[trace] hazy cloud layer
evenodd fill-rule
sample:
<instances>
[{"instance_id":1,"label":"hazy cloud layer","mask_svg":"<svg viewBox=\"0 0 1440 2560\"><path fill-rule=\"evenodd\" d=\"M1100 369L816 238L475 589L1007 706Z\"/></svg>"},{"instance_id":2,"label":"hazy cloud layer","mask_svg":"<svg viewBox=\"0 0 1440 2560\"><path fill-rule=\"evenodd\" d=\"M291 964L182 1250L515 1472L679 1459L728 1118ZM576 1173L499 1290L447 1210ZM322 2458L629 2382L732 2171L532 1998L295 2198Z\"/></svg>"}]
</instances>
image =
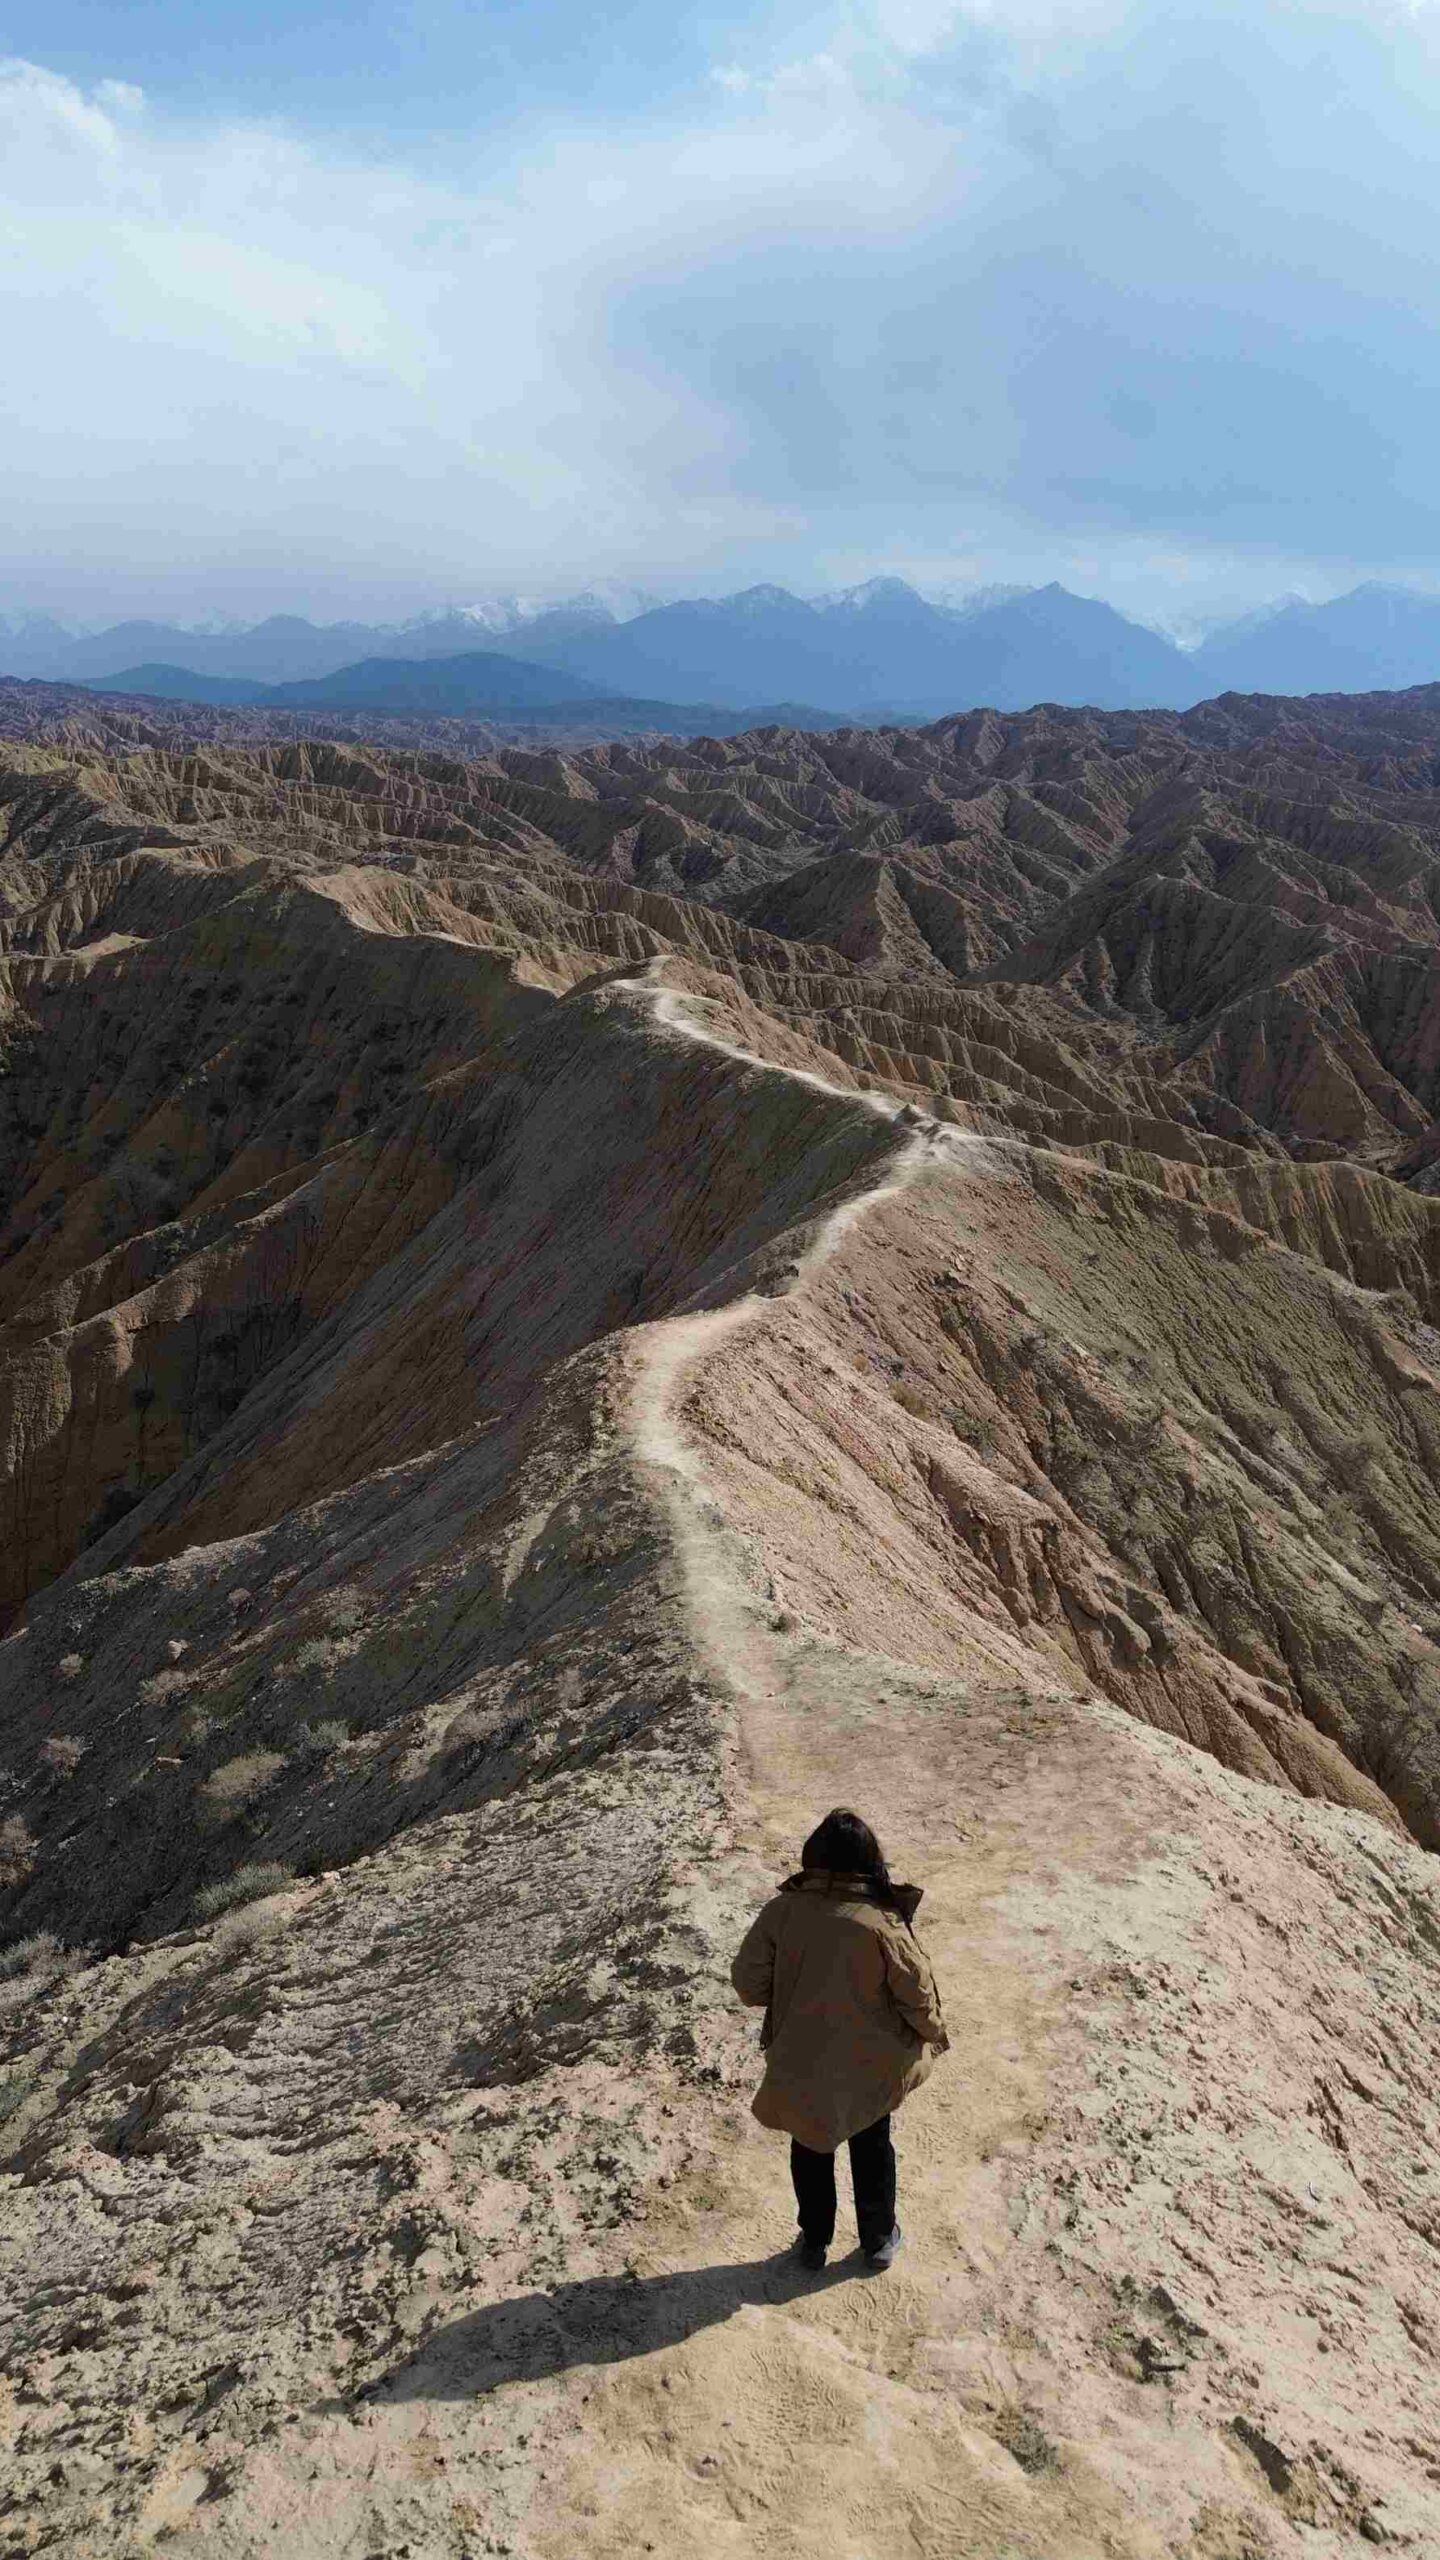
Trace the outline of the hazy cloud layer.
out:
<instances>
[{"instance_id":1,"label":"hazy cloud layer","mask_svg":"<svg viewBox=\"0 0 1440 2560\"><path fill-rule=\"evenodd\" d=\"M879 0L875 6L749 24L679 96L647 100L640 63L632 112L520 114L460 151L350 149L298 126L177 116L117 58L84 87L34 61L0 69L0 202L7 364L4 598L85 607L386 609L497 587L627 577L686 587L771 575L805 587L888 568L928 577L1062 576L1156 611L1368 574L1440 578L1433 462L1440 391L1436 261L1440 14L1428 8L1053 0Z\"/></svg>"}]
</instances>

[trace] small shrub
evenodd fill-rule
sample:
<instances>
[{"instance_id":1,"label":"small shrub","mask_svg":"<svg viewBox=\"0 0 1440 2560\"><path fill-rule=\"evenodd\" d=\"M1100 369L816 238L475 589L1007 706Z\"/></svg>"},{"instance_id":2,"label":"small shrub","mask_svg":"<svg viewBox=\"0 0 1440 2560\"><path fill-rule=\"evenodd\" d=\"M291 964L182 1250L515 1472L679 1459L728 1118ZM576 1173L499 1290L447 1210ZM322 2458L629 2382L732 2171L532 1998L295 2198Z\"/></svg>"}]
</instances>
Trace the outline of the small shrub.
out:
<instances>
[{"instance_id":1,"label":"small shrub","mask_svg":"<svg viewBox=\"0 0 1440 2560\"><path fill-rule=\"evenodd\" d=\"M80 1969L85 1960L82 1951L64 1947L52 1932L43 1931L0 1950L0 2012L11 2014L24 2008L32 1998Z\"/></svg>"},{"instance_id":2,"label":"small shrub","mask_svg":"<svg viewBox=\"0 0 1440 2560\"><path fill-rule=\"evenodd\" d=\"M0 1978L14 1979L54 1965L62 1953L60 1942L51 1931L41 1931L0 1949Z\"/></svg>"},{"instance_id":3,"label":"small shrub","mask_svg":"<svg viewBox=\"0 0 1440 2560\"><path fill-rule=\"evenodd\" d=\"M276 1908L273 1901L262 1899L232 1910L220 1923L215 1932L215 1944L224 1950L237 1952L269 1941L286 1929L291 1916L288 1911Z\"/></svg>"},{"instance_id":4,"label":"small shrub","mask_svg":"<svg viewBox=\"0 0 1440 2560\"><path fill-rule=\"evenodd\" d=\"M59 1680L68 1684L79 1678L85 1669L84 1659L79 1653L70 1652L60 1658L56 1665L55 1677Z\"/></svg>"},{"instance_id":5,"label":"small shrub","mask_svg":"<svg viewBox=\"0 0 1440 2560\"><path fill-rule=\"evenodd\" d=\"M260 1751L237 1756L217 1767L199 1790L203 1808L211 1818L223 1821L233 1818L270 1785L286 1763L282 1752Z\"/></svg>"},{"instance_id":6,"label":"small shrub","mask_svg":"<svg viewBox=\"0 0 1440 2560\"><path fill-rule=\"evenodd\" d=\"M331 1594L325 1606L325 1622L334 1633L354 1632L362 1623L366 1614L364 1596L353 1588L345 1586Z\"/></svg>"},{"instance_id":7,"label":"small shrub","mask_svg":"<svg viewBox=\"0 0 1440 2560\"><path fill-rule=\"evenodd\" d=\"M10 1815L0 1822L0 1886L20 1886L27 1880L34 1867L36 1844L25 1820L20 1815Z\"/></svg>"},{"instance_id":8,"label":"small shrub","mask_svg":"<svg viewBox=\"0 0 1440 2560\"><path fill-rule=\"evenodd\" d=\"M137 1694L139 1703L147 1708L163 1704L168 1698L186 1691L191 1684L192 1674L173 1668L169 1668L149 1676L140 1684Z\"/></svg>"},{"instance_id":9,"label":"small shrub","mask_svg":"<svg viewBox=\"0 0 1440 2560\"><path fill-rule=\"evenodd\" d=\"M81 1737L70 1734L58 1734L48 1738L40 1747L38 1757L40 1764L48 1773L57 1778L67 1778L74 1775L85 1755L88 1745Z\"/></svg>"},{"instance_id":10,"label":"small shrub","mask_svg":"<svg viewBox=\"0 0 1440 2560\"><path fill-rule=\"evenodd\" d=\"M975 1416L963 1407L952 1408L949 1419L955 1435L984 1455L990 1454L998 1444L994 1423L986 1416Z\"/></svg>"},{"instance_id":11,"label":"small shrub","mask_svg":"<svg viewBox=\"0 0 1440 2560\"><path fill-rule=\"evenodd\" d=\"M245 1865L228 1877L200 1889L195 1898L194 1910L198 1918L207 1919L282 1890L293 1881L291 1868L281 1862L258 1862Z\"/></svg>"},{"instance_id":12,"label":"small shrub","mask_svg":"<svg viewBox=\"0 0 1440 2560\"><path fill-rule=\"evenodd\" d=\"M325 1757L344 1747L350 1739L349 1727L342 1719L331 1718L300 1725L296 1738L299 1749L308 1756Z\"/></svg>"},{"instance_id":13,"label":"small shrub","mask_svg":"<svg viewBox=\"0 0 1440 2560\"><path fill-rule=\"evenodd\" d=\"M20 2109L34 2085L35 2074L34 2065L20 2064L0 2079L0 2123L8 2122Z\"/></svg>"},{"instance_id":14,"label":"small shrub","mask_svg":"<svg viewBox=\"0 0 1440 2560\"><path fill-rule=\"evenodd\" d=\"M934 1400L926 1390L913 1386L906 1381L895 1386L894 1393L895 1399L903 1409L916 1418L929 1419L934 1415Z\"/></svg>"},{"instance_id":15,"label":"small shrub","mask_svg":"<svg viewBox=\"0 0 1440 2560\"><path fill-rule=\"evenodd\" d=\"M195 1747L207 1740L214 1729L214 1718L203 1707L191 1706L186 1710L181 1719L179 1729L180 1740L188 1747Z\"/></svg>"},{"instance_id":16,"label":"small shrub","mask_svg":"<svg viewBox=\"0 0 1440 2560\"><path fill-rule=\"evenodd\" d=\"M317 1637L308 1640L298 1647L288 1666L290 1674L317 1672L323 1678L329 1678L348 1657L349 1647L331 1637Z\"/></svg>"},{"instance_id":17,"label":"small shrub","mask_svg":"<svg viewBox=\"0 0 1440 2560\"><path fill-rule=\"evenodd\" d=\"M1022 2469L1032 2476L1058 2468L1058 2450L1030 2412L1010 2404L998 2411L992 2431Z\"/></svg>"}]
</instances>

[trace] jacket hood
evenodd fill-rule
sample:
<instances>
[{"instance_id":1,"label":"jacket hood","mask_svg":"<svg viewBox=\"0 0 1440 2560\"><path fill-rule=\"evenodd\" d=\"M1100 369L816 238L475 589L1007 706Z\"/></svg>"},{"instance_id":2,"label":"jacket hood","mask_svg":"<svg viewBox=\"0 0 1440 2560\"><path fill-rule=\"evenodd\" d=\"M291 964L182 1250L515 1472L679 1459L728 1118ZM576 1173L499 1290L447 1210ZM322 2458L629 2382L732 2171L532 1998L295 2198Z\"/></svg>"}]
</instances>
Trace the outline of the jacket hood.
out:
<instances>
[{"instance_id":1,"label":"jacket hood","mask_svg":"<svg viewBox=\"0 0 1440 2560\"><path fill-rule=\"evenodd\" d=\"M782 1893L810 1890L874 1902L883 1908L892 1906L907 1923L911 1921L923 1897L923 1888L910 1884L892 1884L890 1903L883 1902L872 1879L864 1873L812 1869L801 1871L785 1879L779 1889Z\"/></svg>"}]
</instances>

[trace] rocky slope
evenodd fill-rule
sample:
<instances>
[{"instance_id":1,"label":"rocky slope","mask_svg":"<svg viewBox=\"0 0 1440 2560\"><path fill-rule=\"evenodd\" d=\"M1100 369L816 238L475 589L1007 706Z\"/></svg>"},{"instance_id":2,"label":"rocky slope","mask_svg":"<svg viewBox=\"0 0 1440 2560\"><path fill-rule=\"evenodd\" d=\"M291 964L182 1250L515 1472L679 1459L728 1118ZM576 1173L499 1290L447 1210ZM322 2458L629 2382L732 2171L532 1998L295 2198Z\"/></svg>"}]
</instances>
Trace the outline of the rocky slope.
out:
<instances>
[{"instance_id":1,"label":"rocky slope","mask_svg":"<svg viewBox=\"0 0 1440 2560\"><path fill-rule=\"evenodd\" d=\"M358 744L36 736L7 750L0 886L3 1970L8 2549L260 2552L810 2554L1257 2555L1432 2547L1440 2476L1433 2055L1440 2003L1440 1540L1432 895L1440 702L1414 696L1341 713L1231 701L1179 719L975 715L934 730L450 758ZM731 1937L816 1811L853 1797L922 1877L956 2050L902 2124L910 2252L883 2287L785 2271L782 2161L744 2117L754 2053L723 1982Z\"/></svg>"}]
</instances>

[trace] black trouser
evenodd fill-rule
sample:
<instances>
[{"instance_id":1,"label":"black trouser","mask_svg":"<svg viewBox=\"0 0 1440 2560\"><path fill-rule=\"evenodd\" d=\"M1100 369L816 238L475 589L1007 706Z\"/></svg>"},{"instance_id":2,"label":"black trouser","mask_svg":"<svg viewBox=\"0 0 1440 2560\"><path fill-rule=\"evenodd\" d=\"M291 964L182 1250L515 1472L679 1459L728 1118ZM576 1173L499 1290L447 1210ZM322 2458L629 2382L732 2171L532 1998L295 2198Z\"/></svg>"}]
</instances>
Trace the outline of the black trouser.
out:
<instances>
[{"instance_id":1,"label":"black trouser","mask_svg":"<svg viewBox=\"0 0 1440 2560\"><path fill-rule=\"evenodd\" d=\"M875 2251L888 2239L895 2224L896 2165L888 2114L848 2141L857 2225L862 2250ZM828 2247L834 2235L837 2206L834 2153L819 2152L792 2140L791 2165L802 2237L814 2245Z\"/></svg>"}]
</instances>

